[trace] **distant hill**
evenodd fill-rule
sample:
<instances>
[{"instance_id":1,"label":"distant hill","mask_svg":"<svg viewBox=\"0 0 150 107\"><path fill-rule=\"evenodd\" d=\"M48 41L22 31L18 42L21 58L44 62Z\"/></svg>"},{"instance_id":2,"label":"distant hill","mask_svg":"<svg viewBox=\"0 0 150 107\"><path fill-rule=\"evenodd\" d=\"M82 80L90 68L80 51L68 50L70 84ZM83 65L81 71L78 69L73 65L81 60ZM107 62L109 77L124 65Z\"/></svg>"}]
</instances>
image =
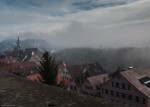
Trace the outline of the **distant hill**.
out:
<instances>
[{"instance_id":1,"label":"distant hill","mask_svg":"<svg viewBox=\"0 0 150 107\"><path fill-rule=\"evenodd\" d=\"M56 47L51 44L45 40L41 39L24 39L26 40L21 40L21 47L24 48L36 48L37 47L43 50L54 50ZM13 49L16 45L16 40L14 39L6 39L0 42L0 51L13 50Z\"/></svg>"},{"instance_id":2,"label":"distant hill","mask_svg":"<svg viewBox=\"0 0 150 107\"><path fill-rule=\"evenodd\" d=\"M114 72L119 66L126 68L131 67L129 66L138 67L143 66L150 67L150 48L146 47L148 48L127 48L109 49L100 49L82 48L75 48L65 49L61 50L58 54L66 63L71 64L75 64L90 63L97 62L101 64L104 69L110 72Z\"/></svg>"},{"instance_id":3,"label":"distant hill","mask_svg":"<svg viewBox=\"0 0 150 107\"><path fill-rule=\"evenodd\" d=\"M16 41L13 39L7 39L0 42L0 51L8 50L12 50L16 45Z\"/></svg>"}]
</instances>

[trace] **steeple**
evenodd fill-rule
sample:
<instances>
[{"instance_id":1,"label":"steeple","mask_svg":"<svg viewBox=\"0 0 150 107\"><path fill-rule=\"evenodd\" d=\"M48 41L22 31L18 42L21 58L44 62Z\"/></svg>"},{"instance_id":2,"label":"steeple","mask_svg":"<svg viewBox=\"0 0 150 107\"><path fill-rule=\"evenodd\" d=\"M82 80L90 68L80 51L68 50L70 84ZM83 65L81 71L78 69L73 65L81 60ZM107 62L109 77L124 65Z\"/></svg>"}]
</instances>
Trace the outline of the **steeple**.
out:
<instances>
[{"instance_id":1,"label":"steeple","mask_svg":"<svg viewBox=\"0 0 150 107\"><path fill-rule=\"evenodd\" d=\"M17 47L17 49L20 49L21 47L20 40L18 36L18 39L16 43Z\"/></svg>"},{"instance_id":2,"label":"steeple","mask_svg":"<svg viewBox=\"0 0 150 107\"><path fill-rule=\"evenodd\" d=\"M18 50L22 48L21 47L19 36L16 42L16 45L14 49L14 50Z\"/></svg>"}]
</instances>

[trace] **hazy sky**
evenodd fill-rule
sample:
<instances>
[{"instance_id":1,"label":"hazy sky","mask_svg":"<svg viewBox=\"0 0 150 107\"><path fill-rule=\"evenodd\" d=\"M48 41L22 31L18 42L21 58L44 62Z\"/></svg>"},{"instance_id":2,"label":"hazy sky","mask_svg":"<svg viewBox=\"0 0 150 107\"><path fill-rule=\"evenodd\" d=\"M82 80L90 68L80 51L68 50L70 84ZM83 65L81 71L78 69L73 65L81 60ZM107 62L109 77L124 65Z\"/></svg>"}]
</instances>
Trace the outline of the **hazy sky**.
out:
<instances>
[{"instance_id":1,"label":"hazy sky","mask_svg":"<svg viewBox=\"0 0 150 107\"><path fill-rule=\"evenodd\" d=\"M22 38L27 37L25 38L31 37L42 38L46 39L56 46L69 47L83 46L100 47L136 46L150 46L150 0L0 0L0 40L9 37L15 37L18 35Z\"/></svg>"}]
</instances>

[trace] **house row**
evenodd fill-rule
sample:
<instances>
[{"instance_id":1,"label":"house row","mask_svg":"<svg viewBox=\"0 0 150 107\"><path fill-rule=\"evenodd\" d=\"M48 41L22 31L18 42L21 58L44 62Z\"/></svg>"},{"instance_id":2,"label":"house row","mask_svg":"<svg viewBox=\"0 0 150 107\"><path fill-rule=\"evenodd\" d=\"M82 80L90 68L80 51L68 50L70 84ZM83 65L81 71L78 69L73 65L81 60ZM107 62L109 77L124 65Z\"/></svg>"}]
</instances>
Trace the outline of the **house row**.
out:
<instances>
[{"instance_id":1,"label":"house row","mask_svg":"<svg viewBox=\"0 0 150 107\"><path fill-rule=\"evenodd\" d=\"M27 49L14 50L10 51L4 51L0 52L0 59L13 59L13 58L19 61L23 61L21 62L28 61L34 61L35 63L39 62L41 55L42 57L42 52L37 48L29 48Z\"/></svg>"},{"instance_id":2,"label":"house row","mask_svg":"<svg viewBox=\"0 0 150 107\"><path fill-rule=\"evenodd\" d=\"M100 93L99 90L101 85L108 80L109 80L109 76L106 72L101 66L100 64L96 63L92 63L90 64L74 65L67 67L62 67L59 71L59 81L62 81L63 80L68 88L68 90L74 91L76 92L98 97Z\"/></svg>"},{"instance_id":3,"label":"house row","mask_svg":"<svg viewBox=\"0 0 150 107\"><path fill-rule=\"evenodd\" d=\"M81 93L89 95L103 98L106 100L108 100L120 103L130 107L150 107L150 69L148 68L141 68L143 67L137 68L132 68L130 67L129 69L125 70L118 68L118 70L112 74L107 74L105 70L97 63L92 63L94 64L75 65L63 68L61 76L63 80L65 80L67 87L68 85L68 90L74 91L78 93Z\"/></svg>"},{"instance_id":4,"label":"house row","mask_svg":"<svg viewBox=\"0 0 150 107\"><path fill-rule=\"evenodd\" d=\"M16 41L16 45L13 50L7 51L1 51L0 54L0 67L1 71L9 72L15 74L19 75L24 76L24 77L29 76L28 79L38 81L38 79L35 79L35 74L36 75L38 74L38 70L37 69L40 64L40 59L42 56L43 52L37 48L29 48L23 49L21 46L20 41L18 36L18 40ZM34 79L32 78L30 78L34 75Z\"/></svg>"},{"instance_id":5,"label":"house row","mask_svg":"<svg viewBox=\"0 0 150 107\"><path fill-rule=\"evenodd\" d=\"M10 73L19 74L23 76L26 76L32 73L37 73L37 67L38 67L36 63L31 61L25 62L21 62L13 58L9 58L5 59L0 59L0 67L1 71L9 72Z\"/></svg>"},{"instance_id":6,"label":"house row","mask_svg":"<svg viewBox=\"0 0 150 107\"><path fill-rule=\"evenodd\" d=\"M93 96L104 98L104 99L120 103L128 106L135 107L150 107L150 70L149 68L145 68L139 67L141 68L132 68L125 70L124 70L120 68L115 72L111 74L109 74L102 68L100 64L96 63L78 65L66 66L66 64L62 61L60 61L58 67L59 67L58 76L58 82L64 82L69 91L73 91L75 92ZM0 68L2 71L6 71L17 72L17 71L26 76L27 79L32 81L41 82L42 78L38 73L37 70L37 64L33 61L23 62L19 62L18 60L11 58L8 58L4 59L0 59Z\"/></svg>"}]
</instances>

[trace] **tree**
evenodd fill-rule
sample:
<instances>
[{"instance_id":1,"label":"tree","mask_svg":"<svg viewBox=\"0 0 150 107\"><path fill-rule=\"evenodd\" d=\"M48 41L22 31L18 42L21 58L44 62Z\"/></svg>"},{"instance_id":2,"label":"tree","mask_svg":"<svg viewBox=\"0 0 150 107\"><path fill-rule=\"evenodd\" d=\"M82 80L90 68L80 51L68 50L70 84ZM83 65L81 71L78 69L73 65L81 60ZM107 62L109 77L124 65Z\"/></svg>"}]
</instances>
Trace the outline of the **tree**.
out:
<instances>
[{"instance_id":1,"label":"tree","mask_svg":"<svg viewBox=\"0 0 150 107\"><path fill-rule=\"evenodd\" d=\"M49 85L53 85L57 86L57 79L58 69L58 65L53 57L51 56L50 55L48 51L45 51L43 54L42 58L41 59L39 68L39 72L43 79L43 81L44 83Z\"/></svg>"}]
</instances>

